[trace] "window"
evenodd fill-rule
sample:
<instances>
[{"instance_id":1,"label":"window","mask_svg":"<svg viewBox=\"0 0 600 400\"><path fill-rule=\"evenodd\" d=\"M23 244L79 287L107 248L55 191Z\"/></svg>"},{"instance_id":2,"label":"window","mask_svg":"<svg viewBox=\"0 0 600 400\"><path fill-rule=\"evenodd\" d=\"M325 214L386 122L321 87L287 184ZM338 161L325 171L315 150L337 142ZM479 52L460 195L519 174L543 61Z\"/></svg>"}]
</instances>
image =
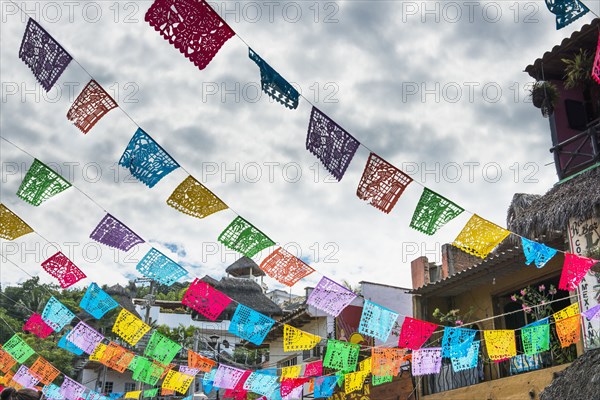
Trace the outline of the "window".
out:
<instances>
[{"instance_id":1,"label":"window","mask_svg":"<svg viewBox=\"0 0 600 400\"><path fill-rule=\"evenodd\" d=\"M290 358L279 362L277 363L277 367L280 368L292 366L297 365L298 361L298 357L296 356L294 356Z\"/></svg>"},{"instance_id":2,"label":"window","mask_svg":"<svg viewBox=\"0 0 600 400\"><path fill-rule=\"evenodd\" d=\"M134 382L126 382L124 385L124 391L127 392L135 391L136 389L136 383Z\"/></svg>"},{"instance_id":3,"label":"window","mask_svg":"<svg viewBox=\"0 0 600 400\"><path fill-rule=\"evenodd\" d=\"M113 391L113 382L105 382L104 384L104 388L103 392L107 394L112 393Z\"/></svg>"}]
</instances>

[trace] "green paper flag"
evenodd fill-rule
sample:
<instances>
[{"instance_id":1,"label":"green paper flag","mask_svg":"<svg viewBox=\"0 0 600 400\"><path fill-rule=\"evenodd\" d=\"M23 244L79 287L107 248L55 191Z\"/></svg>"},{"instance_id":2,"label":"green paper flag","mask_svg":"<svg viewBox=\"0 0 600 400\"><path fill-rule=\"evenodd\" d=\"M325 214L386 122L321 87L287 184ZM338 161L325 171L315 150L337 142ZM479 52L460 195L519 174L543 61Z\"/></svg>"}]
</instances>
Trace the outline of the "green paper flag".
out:
<instances>
[{"instance_id":1,"label":"green paper flag","mask_svg":"<svg viewBox=\"0 0 600 400\"><path fill-rule=\"evenodd\" d=\"M62 177L40 161L35 159L24 178L17 192L17 196L28 203L36 206L68 188L72 185Z\"/></svg>"},{"instance_id":2,"label":"green paper flag","mask_svg":"<svg viewBox=\"0 0 600 400\"><path fill-rule=\"evenodd\" d=\"M22 339L16 334L4 344L3 349L13 357L19 364L24 362L36 352Z\"/></svg>"},{"instance_id":3,"label":"green paper flag","mask_svg":"<svg viewBox=\"0 0 600 400\"><path fill-rule=\"evenodd\" d=\"M182 346L156 331L154 331L144 352L144 355L150 357L163 364L169 364L181 349Z\"/></svg>"},{"instance_id":4,"label":"green paper flag","mask_svg":"<svg viewBox=\"0 0 600 400\"><path fill-rule=\"evenodd\" d=\"M136 367L133 372L132 379L151 385L155 385L157 383L165 369L157 364L150 361L144 357L140 357L136 363Z\"/></svg>"},{"instance_id":5,"label":"green paper flag","mask_svg":"<svg viewBox=\"0 0 600 400\"><path fill-rule=\"evenodd\" d=\"M219 242L223 243L227 247L248 257L252 257L262 250L275 244L271 239L243 218L238 215L231 223L218 237Z\"/></svg>"},{"instance_id":6,"label":"green paper flag","mask_svg":"<svg viewBox=\"0 0 600 400\"><path fill-rule=\"evenodd\" d=\"M158 393L158 388L154 388L156 389L145 390L143 393L143 397L145 398L147 397L149 398L156 397Z\"/></svg>"},{"instance_id":7,"label":"green paper flag","mask_svg":"<svg viewBox=\"0 0 600 400\"><path fill-rule=\"evenodd\" d=\"M455 218L465 210L449 200L426 188L425 187L413 215L410 227L428 235L432 235L448 222Z\"/></svg>"},{"instance_id":8,"label":"green paper flag","mask_svg":"<svg viewBox=\"0 0 600 400\"><path fill-rule=\"evenodd\" d=\"M355 371L359 355L360 345L336 340L328 340L326 354L323 362L323 366L326 367L346 372L346 373Z\"/></svg>"},{"instance_id":9,"label":"green paper flag","mask_svg":"<svg viewBox=\"0 0 600 400\"><path fill-rule=\"evenodd\" d=\"M534 355L541 352L549 350L550 346L549 323L523 327L521 330L521 335L524 352L527 355Z\"/></svg>"}]
</instances>

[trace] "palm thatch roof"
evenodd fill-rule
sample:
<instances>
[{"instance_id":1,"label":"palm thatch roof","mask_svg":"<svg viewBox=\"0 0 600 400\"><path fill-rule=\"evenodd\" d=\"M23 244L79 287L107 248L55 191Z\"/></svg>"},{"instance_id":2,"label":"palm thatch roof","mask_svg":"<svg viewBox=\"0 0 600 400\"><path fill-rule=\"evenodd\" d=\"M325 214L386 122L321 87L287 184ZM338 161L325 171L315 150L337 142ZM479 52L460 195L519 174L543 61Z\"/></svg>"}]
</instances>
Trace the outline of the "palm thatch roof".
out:
<instances>
[{"instance_id":1,"label":"palm thatch roof","mask_svg":"<svg viewBox=\"0 0 600 400\"><path fill-rule=\"evenodd\" d=\"M600 349L596 349L587 352L574 361L571 365L562 371L555 374L553 381L540 394L540 400L569 399L600 399L600 368Z\"/></svg>"},{"instance_id":2,"label":"palm thatch roof","mask_svg":"<svg viewBox=\"0 0 600 400\"><path fill-rule=\"evenodd\" d=\"M248 257L244 256L226 268L226 273L232 276L237 277L242 277L251 275L257 277L266 275L252 259Z\"/></svg>"},{"instance_id":3,"label":"palm thatch roof","mask_svg":"<svg viewBox=\"0 0 600 400\"><path fill-rule=\"evenodd\" d=\"M207 275L200 279L209 284L234 300L225 310L224 315L233 315L238 303L242 304L268 316L279 316L283 314L282 309L265 295L260 285L251 279L224 277L218 281Z\"/></svg>"},{"instance_id":4,"label":"palm thatch roof","mask_svg":"<svg viewBox=\"0 0 600 400\"><path fill-rule=\"evenodd\" d=\"M124 308L128 311L139 317L132 299L132 295L128 289L118 284L105 288L105 292L108 294Z\"/></svg>"},{"instance_id":5,"label":"palm thatch roof","mask_svg":"<svg viewBox=\"0 0 600 400\"><path fill-rule=\"evenodd\" d=\"M550 189L547 193L542 196L522 194L515 194L508 211L507 220L508 229L518 234L531 239L545 237L555 237L566 232L569 219L573 218L586 219L600 215L600 166L581 173L566 181L560 182Z\"/></svg>"}]
</instances>

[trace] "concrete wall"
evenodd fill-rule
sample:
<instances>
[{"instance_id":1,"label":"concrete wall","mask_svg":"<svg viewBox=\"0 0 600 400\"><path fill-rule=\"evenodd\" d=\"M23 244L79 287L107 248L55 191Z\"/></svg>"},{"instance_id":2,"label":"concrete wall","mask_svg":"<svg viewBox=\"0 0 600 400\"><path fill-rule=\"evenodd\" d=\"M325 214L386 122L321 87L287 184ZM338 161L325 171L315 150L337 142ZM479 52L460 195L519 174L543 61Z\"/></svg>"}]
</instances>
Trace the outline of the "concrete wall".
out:
<instances>
[{"instance_id":1,"label":"concrete wall","mask_svg":"<svg viewBox=\"0 0 600 400\"><path fill-rule=\"evenodd\" d=\"M542 390L551 383L554 373L561 371L571 364L565 364L559 366L521 374L509 377L486 382L457 389L438 393L431 395L423 396L423 400L451 400L474 399L497 400L495 399L510 400L532 400L539 399L539 395Z\"/></svg>"},{"instance_id":2,"label":"concrete wall","mask_svg":"<svg viewBox=\"0 0 600 400\"><path fill-rule=\"evenodd\" d=\"M132 371L126 370L123 374L106 367L106 382L113 382L113 392L125 392L125 383L136 383L132 378ZM81 381L83 385L92 390L98 390L99 392L103 392L105 386L98 387L99 382L102 382L103 376L103 370L101 366L98 370L85 368L82 372L82 379Z\"/></svg>"}]
</instances>

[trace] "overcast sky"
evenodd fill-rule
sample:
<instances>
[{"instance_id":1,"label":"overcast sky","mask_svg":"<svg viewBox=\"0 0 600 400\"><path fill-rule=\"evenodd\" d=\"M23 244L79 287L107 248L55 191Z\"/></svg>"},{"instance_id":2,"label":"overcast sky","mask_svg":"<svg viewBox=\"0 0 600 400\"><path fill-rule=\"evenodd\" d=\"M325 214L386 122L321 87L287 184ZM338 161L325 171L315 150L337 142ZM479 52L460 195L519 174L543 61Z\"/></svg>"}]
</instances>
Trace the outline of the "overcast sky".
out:
<instances>
[{"instance_id":1,"label":"overcast sky","mask_svg":"<svg viewBox=\"0 0 600 400\"><path fill-rule=\"evenodd\" d=\"M545 193L557 180L552 158L548 121L527 101L525 85L532 81L522 69L591 19L590 13L559 32L543 1L424 2L370 1L301 1L243 2L221 1L212 3L233 29L260 55L318 107L377 154L410 173L415 180L485 218L505 227L506 211L515 192ZM107 1L76 2L19 2L115 99L137 124L157 140L183 167L223 199L230 207L319 271L293 286L296 293L317 282L322 274L355 284L363 280L410 288L410 260L422 255L438 260L441 243L451 242L470 216L466 212L431 238L407 227L423 187L413 183L388 216L360 200L354 195L369 153L361 146L341 182L335 182L304 147L311 105L302 99L297 110L289 110L260 92L260 69L248 57L247 47L237 36L229 40L205 70L199 70L143 20L151 1ZM74 60L47 95L17 55L27 19L9 1L2 1L1 50L2 109L1 134L44 162L61 169L62 175L154 246L188 269L191 277L210 275L218 279L239 256L222 248L215 239L236 215L227 210L200 220L180 213L165 204L169 195L186 176L184 169L175 170L152 189L126 178L128 172L116 164L137 127L120 109L112 110L85 136L66 119L67 109L90 77ZM94 282L111 284L139 276L134 267L149 248L146 244L125 254L89 240L89 236L105 212L73 187L36 208L20 200L15 194L33 158L1 141L2 181L1 200L49 241L55 242ZM2 253L29 273L52 281L38 264L57 251L35 234L10 242L2 241ZM2 262L2 285L24 280L29 277L9 263ZM270 289L281 287L276 281L266 278ZM598 4L591 2L587 4L598 13Z\"/></svg>"}]
</instances>

